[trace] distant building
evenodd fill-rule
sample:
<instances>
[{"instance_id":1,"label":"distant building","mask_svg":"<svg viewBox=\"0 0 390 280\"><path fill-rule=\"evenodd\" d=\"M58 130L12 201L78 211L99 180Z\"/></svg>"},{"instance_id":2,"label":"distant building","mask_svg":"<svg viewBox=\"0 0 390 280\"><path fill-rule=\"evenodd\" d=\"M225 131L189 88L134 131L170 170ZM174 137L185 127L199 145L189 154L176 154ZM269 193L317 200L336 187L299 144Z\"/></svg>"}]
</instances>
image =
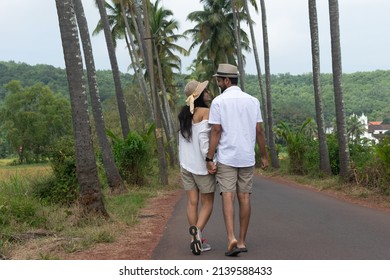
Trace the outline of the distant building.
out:
<instances>
[{"instance_id":1,"label":"distant building","mask_svg":"<svg viewBox=\"0 0 390 280\"><path fill-rule=\"evenodd\" d=\"M377 143L382 139L385 137L385 133L390 130L390 124L383 124L382 121L374 121L368 122L368 118L362 112L362 114L358 119L364 126L365 128L364 133L361 138L367 138L365 139L371 140ZM333 127L330 127L326 128L326 133L329 134L333 133Z\"/></svg>"},{"instance_id":2,"label":"distant building","mask_svg":"<svg viewBox=\"0 0 390 280\"><path fill-rule=\"evenodd\" d=\"M377 141L384 138L385 137L385 133L390 130L390 124L383 124L382 122L378 121L373 121L368 123L368 133L377 140L376 143Z\"/></svg>"}]
</instances>

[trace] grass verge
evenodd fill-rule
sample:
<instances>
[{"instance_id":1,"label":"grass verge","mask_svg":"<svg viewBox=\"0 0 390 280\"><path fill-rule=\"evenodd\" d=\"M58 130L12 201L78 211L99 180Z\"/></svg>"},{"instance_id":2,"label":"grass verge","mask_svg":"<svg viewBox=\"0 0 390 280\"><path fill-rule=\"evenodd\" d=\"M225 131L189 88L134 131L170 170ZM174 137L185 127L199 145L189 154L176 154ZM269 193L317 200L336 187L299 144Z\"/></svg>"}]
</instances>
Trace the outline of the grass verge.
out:
<instances>
[{"instance_id":1,"label":"grass verge","mask_svg":"<svg viewBox=\"0 0 390 280\"><path fill-rule=\"evenodd\" d=\"M32 181L50 175L50 165L41 165L15 166L8 166L0 165L0 258L11 259L58 259L61 252L73 252L85 250L98 243L113 243L126 227L135 225L139 220L138 216L141 209L146 206L149 199L157 196L164 192L179 188L178 178L179 169L169 170L169 178L172 178L169 186L162 186L157 182L157 178L150 178L148 184L144 186L128 186L128 192L118 195L111 195L107 187L103 188L105 206L110 216L109 220L98 217L82 217L77 206L65 207L46 203L32 196Z\"/></svg>"}]
</instances>

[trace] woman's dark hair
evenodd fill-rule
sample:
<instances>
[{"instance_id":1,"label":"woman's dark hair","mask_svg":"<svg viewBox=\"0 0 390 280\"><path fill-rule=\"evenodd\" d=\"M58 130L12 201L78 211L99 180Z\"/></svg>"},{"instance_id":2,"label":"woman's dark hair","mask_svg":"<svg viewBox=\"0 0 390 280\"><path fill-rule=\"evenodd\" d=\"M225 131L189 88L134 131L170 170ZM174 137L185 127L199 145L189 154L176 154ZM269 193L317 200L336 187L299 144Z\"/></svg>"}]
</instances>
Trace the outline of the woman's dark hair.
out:
<instances>
[{"instance_id":1,"label":"woman's dark hair","mask_svg":"<svg viewBox=\"0 0 390 280\"><path fill-rule=\"evenodd\" d=\"M186 105L184 105L181 110L181 111L178 116L180 127L179 131L184 138L188 141L191 141L192 135L192 119L193 115L190 111L190 107ZM200 95L194 102L194 108L201 107L209 108L208 107L208 106L204 100L204 90Z\"/></svg>"}]
</instances>

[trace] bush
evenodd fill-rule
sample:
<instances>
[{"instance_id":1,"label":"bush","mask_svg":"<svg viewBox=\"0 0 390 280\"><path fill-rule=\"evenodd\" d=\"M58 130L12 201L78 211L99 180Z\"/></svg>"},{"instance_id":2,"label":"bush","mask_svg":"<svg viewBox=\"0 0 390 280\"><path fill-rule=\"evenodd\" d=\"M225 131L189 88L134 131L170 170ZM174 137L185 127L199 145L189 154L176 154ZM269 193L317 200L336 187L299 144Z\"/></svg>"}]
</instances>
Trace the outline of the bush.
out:
<instances>
[{"instance_id":1,"label":"bush","mask_svg":"<svg viewBox=\"0 0 390 280\"><path fill-rule=\"evenodd\" d=\"M340 171L339 162L339 150L338 141L336 135L332 134L328 135L327 136L327 142L328 146L329 158L331 169L332 174L334 175L338 175Z\"/></svg>"},{"instance_id":2,"label":"bush","mask_svg":"<svg viewBox=\"0 0 390 280\"><path fill-rule=\"evenodd\" d=\"M77 200L79 192L79 188L77 180L75 156L74 155L74 149L73 140L70 138L64 138L58 142L51 153L51 165L53 172L53 176L41 179L33 183L33 192L34 196L48 203L52 203L70 206Z\"/></svg>"},{"instance_id":3,"label":"bush","mask_svg":"<svg viewBox=\"0 0 390 280\"><path fill-rule=\"evenodd\" d=\"M0 228L12 225L21 225L38 227L45 223L46 219L39 211L40 207L39 202L30 198L30 186L18 176L14 176L8 181L1 182L0 189Z\"/></svg>"},{"instance_id":4,"label":"bush","mask_svg":"<svg viewBox=\"0 0 390 280\"><path fill-rule=\"evenodd\" d=\"M124 140L116 136L111 133L108 134L113 140L113 154L119 170L122 176L129 184L144 185L146 182L146 172L148 168L149 164L149 152L148 148L147 141L136 132L132 130L128 135L126 139Z\"/></svg>"}]
</instances>

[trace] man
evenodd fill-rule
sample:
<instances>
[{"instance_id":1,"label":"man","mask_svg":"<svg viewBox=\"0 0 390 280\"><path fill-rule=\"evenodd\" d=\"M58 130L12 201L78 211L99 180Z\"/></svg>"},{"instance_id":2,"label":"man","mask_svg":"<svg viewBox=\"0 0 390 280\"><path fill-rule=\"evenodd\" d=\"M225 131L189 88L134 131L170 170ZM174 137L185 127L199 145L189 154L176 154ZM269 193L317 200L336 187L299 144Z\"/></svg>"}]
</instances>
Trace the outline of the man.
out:
<instances>
[{"instance_id":1,"label":"man","mask_svg":"<svg viewBox=\"0 0 390 280\"><path fill-rule=\"evenodd\" d=\"M253 178L255 161L255 143L257 142L261 155L261 167L265 170L268 166L268 160L262 123L262 118L260 110L260 103L257 99L244 92L237 86L238 82L238 71L236 66L228 64L220 64L215 75L218 86L221 90L221 94L212 101L209 117L209 122L212 126L208 153L206 158L207 168L211 174L216 172L216 176L222 197L223 211L228 240L226 256L236 256L240 253L248 251L245 242L247 232L251 213L250 196ZM234 206L235 194L237 194L239 205L239 216L240 224L239 236L237 240L234 233ZM216 153L217 169L215 169L212 159ZM218 153L216 151L218 145Z\"/></svg>"}]
</instances>

